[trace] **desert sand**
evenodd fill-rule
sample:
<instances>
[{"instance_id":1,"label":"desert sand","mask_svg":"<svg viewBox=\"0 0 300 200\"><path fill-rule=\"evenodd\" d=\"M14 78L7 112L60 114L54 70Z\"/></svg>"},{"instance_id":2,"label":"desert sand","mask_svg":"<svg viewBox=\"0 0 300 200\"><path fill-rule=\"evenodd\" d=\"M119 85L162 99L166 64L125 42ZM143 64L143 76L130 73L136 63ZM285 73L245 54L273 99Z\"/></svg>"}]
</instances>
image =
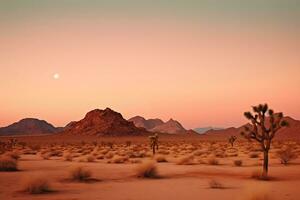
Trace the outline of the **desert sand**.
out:
<instances>
[{"instance_id":1,"label":"desert sand","mask_svg":"<svg viewBox=\"0 0 300 200\"><path fill-rule=\"evenodd\" d=\"M286 166L282 164L277 152L288 147L293 147L293 155L298 155L300 151L300 144L296 142L283 141L274 141L270 155L270 180L259 180L254 177L261 171L262 159L262 153L256 144L245 141L236 141L233 147L226 141L209 141L197 139L175 137L169 138L161 138L157 154L153 156L146 137L111 138L84 141L58 142L51 137L37 135L35 140L26 141L26 137L17 139L21 145L15 145L14 148L2 155L10 156L19 155L17 171L0 171L0 199L39 199L43 200L50 199L60 200L119 199L130 200L149 199L225 199L243 200L260 199L297 200L300 196L300 192L296 186L300 184L300 159L293 156ZM24 190L36 176L46 181L49 190L38 194L33 194ZM80 165L92 175L85 180L81 181L72 180L70 174L72 170ZM139 167L150 161L156 170L150 178L138 176Z\"/></svg>"}]
</instances>

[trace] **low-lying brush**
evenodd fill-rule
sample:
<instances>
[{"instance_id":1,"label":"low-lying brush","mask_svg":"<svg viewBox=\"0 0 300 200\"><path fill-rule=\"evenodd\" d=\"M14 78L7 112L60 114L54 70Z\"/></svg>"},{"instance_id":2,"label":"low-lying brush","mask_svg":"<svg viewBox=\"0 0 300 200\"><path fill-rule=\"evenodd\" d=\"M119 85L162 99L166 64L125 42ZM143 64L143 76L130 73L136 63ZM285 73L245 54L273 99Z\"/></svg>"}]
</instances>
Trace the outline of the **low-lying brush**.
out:
<instances>
[{"instance_id":1,"label":"low-lying brush","mask_svg":"<svg viewBox=\"0 0 300 200\"><path fill-rule=\"evenodd\" d=\"M18 163L16 159L14 159L11 157L5 155L0 157L0 171L17 171L18 169Z\"/></svg>"},{"instance_id":2,"label":"low-lying brush","mask_svg":"<svg viewBox=\"0 0 300 200\"><path fill-rule=\"evenodd\" d=\"M219 160L217 160L217 159L213 157L208 159L208 164L211 165L219 165Z\"/></svg>"},{"instance_id":3,"label":"low-lying brush","mask_svg":"<svg viewBox=\"0 0 300 200\"><path fill-rule=\"evenodd\" d=\"M281 150L277 152L277 156L280 160L281 164L287 165L290 161L296 159L298 157L296 153L290 148L286 148L286 149Z\"/></svg>"},{"instance_id":4,"label":"low-lying brush","mask_svg":"<svg viewBox=\"0 0 300 200\"><path fill-rule=\"evenodd\" d=\"M211 180L209 183L209 187L212 189L224 189L224 187L220 182L215 180Z\"/></svg>"},{"instance_id":5,"label":"low-lying brush","mask_svg":"<svg viewBox=\"0 0 300 200\"><path fill-rule=\"evenodd\" d=\"M183 156L179 158L178 159L176 163L178 165L189 165L193 164L193 159L194 159L193 155L186 155L188 156Z\"/></svg>"},{"instance_id":6,"label":"low-lying brush","mask_svg":"<svg viewBox=\"0 0 300 200\"><path fill-rule=\"evenodd\" d=\"M158 175L156 164L154 161L146 161L140 164L136 167L136 173L137 177L142 178L156 178L160 177Z\"/></svg>"},{"instance_id":7,"label":"low-lying brush","mask_svg":"<svg viewBox=\"0 0 300 200\"><path fill-rule=\"evenodd\" d=\"M39 176L35 176L31 177L27 177L27 178L24 182L22 187L22 191L31 194L41 194L51 192L52 190L50 186L49 182L46 178Z\"/></svg>"},{"instance_id":8,"label":"low-lying brush","mask_svg":"<svg viewBox=\"0 0 300 200\"><path fill-rule=\"evenodd\" d=\"M158 162L168 162L165 156L163 155L157 155L156 157L155 155L155 160Z\"/></svg>"},{"instance_id":9,"label":"low-lying brush","mask_svg":"<svg viewBox=\"0 0 300 200\"><path fill-rule=\"evenodd\" d=\"M84 167L78 166L76 167L71 169L70 172L70 179L74 181L77 181L82 182L86 181L90 179L92 174L91 171L88 170L83 168Z\"/></svg>"},{"instance_id":10,"label":"low-lying brush","mask_svg":"<svg viewBox=\"0 0 300 200\"><path fill-rule=\"evenodd\" d=\"M233 162L235 166L242 166L243 162L242 160L234 160L234 162Z\"/></svg>"}]
</instances>

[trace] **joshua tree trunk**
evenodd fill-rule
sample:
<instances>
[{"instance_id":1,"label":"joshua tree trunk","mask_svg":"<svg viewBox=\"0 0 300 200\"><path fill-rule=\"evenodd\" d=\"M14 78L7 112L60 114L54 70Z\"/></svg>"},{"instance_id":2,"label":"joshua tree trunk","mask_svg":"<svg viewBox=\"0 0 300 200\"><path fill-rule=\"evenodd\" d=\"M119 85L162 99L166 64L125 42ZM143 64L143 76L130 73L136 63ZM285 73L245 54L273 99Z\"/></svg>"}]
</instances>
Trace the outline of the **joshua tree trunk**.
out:
<instances>
[{"instance_id":1,"label":"joshua tree trunk","mask_svg":"<svg viewBox=\"0 0 300 200\"><path fill-rule=\"evenodd\" d=\"M267 176L268 174L268 170L269 156L269 150L265 149L267 150L264 150L264 154L263 169L263 176Z\"/></svg>"},{"instance_id":2,"label":"joshua tree trunk","mask_svg":"<svg viewBox=\"0 0 300 200\"><path fill-rule=\"evenodd\" d=\"M155 145L152 146L153 154L154 156L155 154Z\"/></svg>"}]
</instances>

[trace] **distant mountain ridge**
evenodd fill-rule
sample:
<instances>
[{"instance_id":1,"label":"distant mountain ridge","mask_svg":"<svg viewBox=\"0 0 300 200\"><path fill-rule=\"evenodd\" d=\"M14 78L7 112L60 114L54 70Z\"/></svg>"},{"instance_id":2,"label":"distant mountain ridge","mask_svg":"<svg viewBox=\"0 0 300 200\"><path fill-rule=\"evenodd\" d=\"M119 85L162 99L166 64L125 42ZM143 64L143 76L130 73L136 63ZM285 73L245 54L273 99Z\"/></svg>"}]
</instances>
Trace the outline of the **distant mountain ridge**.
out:
<instances>
[{"instance_id":1,"label":"distant mountain ridge","mask_svg":"<svg viewBox=\"0 0 300 200\"><path fill-rule=\"evenodd\" d=\"M200 134L204 133L210 130L223 130L223 128L211 127L202 127L193 129L195 131Z\"/></svg>"},{"instance_id":2,"label":"distant mountain ridge","mask_svg":"<svg viewBox=\"0 0 300 200\"><path fill-rule=\"evenodd\" d=\"M192 133L194 133L195 132L190 130L189 133L178 121L171 119L169 121L165 122L162 120L157 118L155 119L148 119L148 120L143 117L139 116L137 116L132 118L131 118L127 121L131 121L138 127L142 127L146 129L151 132L165 133L172 134Z\"/></svg>"},{"instance_id":3,"label":"distant mountain ridge","mask_svg":"<svg viewBox=\"0 0 300 200\"><path fill-rule=\"evenodd\" d=\"M164 123L161 119L147 119L147 120L144 118L140 116L136 116L134 117L129 119L128 121L132 121L135 125L135 126L144 128L148 130L150 130L157 126L158 126Z\"/></svg>"},{"instance_id":4,"label":"distant mountain ridge","mask_svg":"<svg viewBox=\"0 0 300 200\"><path fill-rule=\"evenodd\" d=\"M60 129L55 127L51 124L45 121L46 120L41 120L33 118L25 118L6 127L4 127L0 128L0 135L26 135L49 134L57 133Z\"/></svg>"}]
</instances>

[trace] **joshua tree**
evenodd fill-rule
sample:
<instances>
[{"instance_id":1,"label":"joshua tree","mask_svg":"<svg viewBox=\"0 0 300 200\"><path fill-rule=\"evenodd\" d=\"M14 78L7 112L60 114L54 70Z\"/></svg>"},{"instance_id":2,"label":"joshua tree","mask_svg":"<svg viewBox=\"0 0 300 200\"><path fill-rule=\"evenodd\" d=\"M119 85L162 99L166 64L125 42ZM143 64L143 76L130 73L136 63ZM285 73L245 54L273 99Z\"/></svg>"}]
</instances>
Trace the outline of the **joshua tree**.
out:
<instances>
[{"instance_id":1,"label":"joshua tree","mask_svg":"<svg viewBox=\"0 0 300 200\"><path fill-rule=\"evenodd\" d=\"M152 147L153 155L155 155L156 151L157 149L158 151L158 136L159 135L155 134L151 136L149 136L150 144L151 149Z\"/></svg>"},{"instance_id":2,"label":"joshua tree","mask_svg":"<svg viewBox=\"0 0 300 200\"><path fill-rule=\"evenodd\" d=\"M280 113L276 113L271 109L269 109L267 104L260 104L257 106L253 106L253 113L249 112L245 112L244 115L251 123L250 125L246 126L244 132L240 132L244 137L250 140L255 139L261 146L264 154L263 171L263 177L267 177L268 173L268 168L269 152L271 145L272 140L277 132L283 127L287 126L289 124L283 120L283 113L279 112Z\"/></svg>"},{"instance_id":3,"label":"joshua tree","mask_svg":"<svg viewBox=\"0 0 300 200\"><path fill-rule=\"evenodd\" d=\"M235 136L230 136L228 140L232 147L233 147L235 140L236 142L237 137Z\"/></svg>"}]
</instances>

